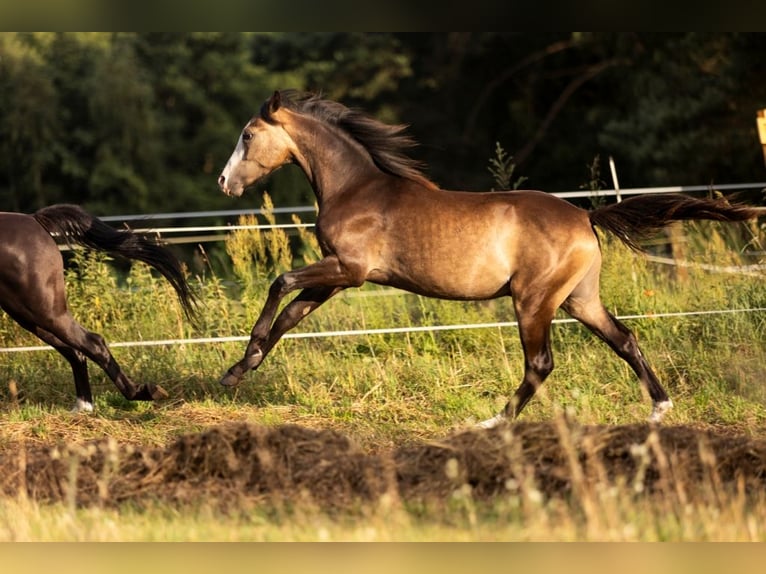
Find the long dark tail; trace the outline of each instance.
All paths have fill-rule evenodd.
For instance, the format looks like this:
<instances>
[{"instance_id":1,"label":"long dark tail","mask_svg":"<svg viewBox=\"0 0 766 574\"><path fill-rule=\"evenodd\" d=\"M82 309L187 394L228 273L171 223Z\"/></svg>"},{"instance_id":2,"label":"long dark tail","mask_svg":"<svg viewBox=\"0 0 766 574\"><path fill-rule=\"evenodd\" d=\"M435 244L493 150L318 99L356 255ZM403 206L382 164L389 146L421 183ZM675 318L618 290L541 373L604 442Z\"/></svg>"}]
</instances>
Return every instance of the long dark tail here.
<instances>
[{"instance_id":1,"label":"long dark tail","mask_svg":"<svg viewBox=\"0 0 766 574\"><path fill-rule=\"evenodd\" d=\"M68 243L75 243L92 249L104 251L130 259L141 261L154 268L168 280L174 289L185 313L189 319L195 320L197 299L186 280L180 262L170 251L146 237L127 230L119 231L112 228L77 205L59 204L43 208L32 215L37 222L51 234L57 234Z\"/></svg>"},{"instance_id":2,"label":"long dark tail","mask_svg":"<svg viewBox=\"0 0 766 574\"><path fill-rule=\"evenodd\" d=\"M726 198L710 199L699 199L680 194L661 194L636 196L618 203L598 208L589 213L590 223L614 234L633 250L642 251L639 240L661 229L673 221L686 220L710 220L732 222L749 220L766 214L766 209L740 203L729 202Z\"/></svg>"}]
</instances>

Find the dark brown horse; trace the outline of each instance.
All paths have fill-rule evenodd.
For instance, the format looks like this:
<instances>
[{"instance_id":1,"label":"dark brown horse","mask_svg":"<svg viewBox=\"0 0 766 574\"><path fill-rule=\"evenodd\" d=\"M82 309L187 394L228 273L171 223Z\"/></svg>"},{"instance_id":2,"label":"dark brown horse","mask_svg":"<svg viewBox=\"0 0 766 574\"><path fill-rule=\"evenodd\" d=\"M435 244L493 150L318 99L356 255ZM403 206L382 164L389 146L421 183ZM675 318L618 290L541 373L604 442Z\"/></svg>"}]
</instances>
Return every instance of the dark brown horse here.
<instances>
[{"instance_id":1,"label":"dark brown horse","mask_svg":"<svg viewBox=\"0 0 766 574\"><path fill-rule=\"evenodd\" d=\"M87 331L73 319L68 310L65 291L63 260L57 244L51 234L56 234L63 240L131 259L142 261L160 272L172 285L187 316L193 319L195 299L187 283L179 262L168 250L149 239L128 231L115 230L75 205L56 205L41 209L32 215L0 212L0 306L19 324L59 352L70 364L73 372L77 397L74 411L92 411L93 401L85 358L90 359L103 369L128 400L152 400L168 396L160 386L148 384L137 385L130 380L117 363L100 335Z\"/></svg>"},{"instance_id":2,"label":"dark brown horse","mask_svg":"<svg viewBox=\"0 0 766 574\"><path fill-rule=\"evenodd\" d=\"M284 333L341 290L369 282L393 286L426 296L457 300L476 300L512 296L525 358L523 380L503 413L481 424L487 428L508 417L518 415L554 367L550 343L550 324L559 307L589 328L631 366L653 401L651 420L658 421L673 404L638 347L634 334L607 311L599 299L601 252L594 225L611 232L633 248L638 248L637 239L676 220L699 219L738 221L757 217L759 209L722 200L697 199L678 194L641 196L588 212L552 195L536 191L489 192L481 193L442 190L427 179L403 150L414 143L403 133L404 126L388 126L341 104L314 96L285 91L275 93L246 125L218 181L221 190L229 196L240 196L244 189L286 163L296 163L303 169L315 192L319 208L316 233L324 258L314 264L282 274L272 284L263 309L253 328L244 358L229 369L220 383L236 386L246 371L257 368ZM276 316L280 301L293 290L302 291Z\"/></svg>"}]
</instances>

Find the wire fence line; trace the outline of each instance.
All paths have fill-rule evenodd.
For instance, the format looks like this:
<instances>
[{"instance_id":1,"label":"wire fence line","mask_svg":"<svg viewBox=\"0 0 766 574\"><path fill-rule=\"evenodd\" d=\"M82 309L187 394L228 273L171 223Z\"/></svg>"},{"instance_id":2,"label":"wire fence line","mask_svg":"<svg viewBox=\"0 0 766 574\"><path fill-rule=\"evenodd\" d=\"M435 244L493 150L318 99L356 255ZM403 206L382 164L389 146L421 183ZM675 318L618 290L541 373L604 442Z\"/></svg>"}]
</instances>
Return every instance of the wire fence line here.
<instances>
[{"instance_id":1,"label":"wire fence line","mask_svg":"<svg viewBox=\"0 0 766 574\"><path fill-rule=\"evenodd\" d=\"M276 223L274 224L238 224L170 227L149 227L132 229L134 232L167 235L195 233L217 233L213 235L192 235L184 237L163 238L164 242L172 244L197 243L225 240L230 232L240 230L283 230L310 229L315 227L315 223ZM596 191L580 191L552 193L552 195L563 198L592 197L627 195L709 191L715 189L720 191L754 189L766 189L766 182L759 183L727 184L716 186L671 186L648 188L611 189ZM259 209L161 213L137 215L110 216L100 218L105 221L151 220L177 218L197 218L219 216L263 215L263 210ZM698 267L704 270L716 273L729 273L756 276L761 276L766 269L766 265L722 266L692 262L651 255L646 255L648 260L660 264L682 267ZM309 213L316 214L316 206L297 206L293 207L275 207L269 211L273 214L288 214ZM78 246L60 245L60 250L78 249ZM372 297L383 293L367 293Z\"/></svg>"},{"instance_id":2,"label":"wire fence line","mask_svg":"<svg viewBox=\"0 0 766 574\"><path fill-rule=\"evenodd\" d=\"M434 325L364 329L287 333L281 338L288 339L325 338L370 335L401 334L478 329L519 327L516 321L466 324ZM249 342L250 336L220 336L218 337L208 337L138 341L114 342L108 343L111 348L124 347L138 347L224 343L231 342ZM617 319L625 321L643 319L661 319L685 317L748 313L766 312L766 308L762 307L749 308L676 312L618 315ZM0 348L0 353L12 353L54 350L49 346L24 346L20 347ZM577 323L575 319L570 318L554 319L553 324L562 324Z\"/></svg>"},{"instance_id":3,"label":"wire fence line","mask_svg":"<svg viewBox=\"0 0 766 574\"><path fill-rule=\"evenodd\" d=\"M647 194L700 192L714 190L724 191L756 189L766 189L766 182L740 184L677 186L613 189L594 191L587 190L552 193L552 195L565 199L592 197L603 197ZM428 332L469 329L518 327L517 321L502 322L368 329L294 333L288 333L283 338L311 338ZM219 232L226 232L219 235L165 239L169 243L185 243L203 241L215 241L225 238L230 231L250 229L268 230L273 229L297 229L314 227L314 223L289 223L281 224L223 225L143 228L132 230L138 232L163 234ZM99 217L104 221L147 221L169 219L188 219L210 217L226 217L264 214L262 209L244 209L240 210L229 210L123 215ZM249 341L249 336L227 336L147 341L110 342L111 347L155 346L185 344L207 344ZM718 267L647 255L649 260L657 263L682 266L697 266L713 272L761 275L766 266L762 265ZM651 319L735 313L764 312L766 308L750 308L618 316L620 320ZM273 214L283 214L316 213L316 206L273 207L269 212ZM7 353L52 350L49 346L20 347L0 348L0 353ZM363 293L370 296L407 294L393 289L378 293ZM555 319L553 324L574 323L575 319Z\"/></svg>"},{"instance_id":4,"label":"wire fence line","mask_svg":"<svg viewBox=\"0 0 766 574\"><path fill-rule=\"evenodd\" d=\"M737 274L755 277L766 277L766 264L756 264L736 266L732 265L723 266L689 261L646 254L644 256L649 261L666 265L675 266L685 268L697 268L714 273Z\"/></svg>"},{"instance_id":5,"label":"wire fence line","mask_svg":"<svg viewBox=\"0 0 766 574\"><path fill-rule=\"evenodd\" d=\"M159 227L142 227L131 230L140 233L175 236L163 238L164 242L170 244L182 244L215 242L225 240L231 231L251 229L256 230L267 230L280 229L289 231L299 229L309 229L315 227L313 223L277 223L271 224L187 226ZM554 192L550 194L563 199L614 197L620 198L627 195L708 192L712 190L725 191L761 189L766 190L766 182L713 185L670 186L646 188L634 188ZM151 214L134 214L107 216L99 217L103 222L149 222L158 220L216 218L249 215L264 215L264 210L259 208L250 209L155 213ZM317 215L317 206L274 207L268 211L274 215L291 215L306 214ZM69 246L60 246L63 251L68 250ZM204 233L208 235L187 235L192 234Z\"/></svg>"},{"instance_id":6,"label":"wire fence line","mask_svg":"<svg viewBox=\"0 0 766 574\"><path fill-rule=\"evenodd\" d=\"M610 197L645 194L706 192L711 190L726 191L761 189L766 189L766 182L713 185L669 186L645 188L628 188L596 190L585 190L561 192L551 192L551 195L564 199ZM99 218L104 221L122 222L135 220L144 221L170 219L189 219L211 217L231 217L245 215L261 215L265 212L261 209L225 210L157 213L151 214L136 214L105 216ZM308 213L316 214L316 206L273 207L269 212L276 215Z\"/></svg>"},{"instance_id":7,"label":"wire fence line","mask_svg":"<svg viewBox=\"0 0 766 574\"><path fill-rule=\"evenodd\" d=\"M198 211L174 212L147 214L118 215L110 216L98 216L103 221L121 221L177 219L189 219L209 217L231 217L245 215L261 215L265 212L257 207L252 209L228 210ZM274 207L268 212L279 215L283 214L314 213L317 211L315 206L295 206L291 207Z\"/></svg>"}]
</instances>

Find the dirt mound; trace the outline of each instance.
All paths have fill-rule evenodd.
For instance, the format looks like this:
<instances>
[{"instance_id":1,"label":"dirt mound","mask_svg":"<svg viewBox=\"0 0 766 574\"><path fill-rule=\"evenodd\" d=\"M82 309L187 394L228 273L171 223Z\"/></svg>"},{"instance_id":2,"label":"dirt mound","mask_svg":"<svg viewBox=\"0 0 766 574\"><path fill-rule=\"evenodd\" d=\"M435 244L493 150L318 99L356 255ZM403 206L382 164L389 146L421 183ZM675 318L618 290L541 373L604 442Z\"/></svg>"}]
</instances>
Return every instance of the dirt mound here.
<instances>
[{"instance_id":1,"label":"dirt mound","mask_svg":"<svg viewBox=\"0 0 766 574\"><path fill-rule=\"evenodd\" d=\"M547 498L580 494L599 485L618 486L649 493L671 492L691 498L738 488L758 493L766 488L766 441L702 431L688 427L614 426L584 426L561 419L552 422L507 424L488 431L471 430L455 434L440 441L411 445L386 452L365 452L349 438L336 432L291 425L267 427L241 423L221 425L197 434L184 435L162 449L121 445L109 439L83 444L20 448L17 454L0 456L0 491L6 496L26 496L41 501L68 501L79 505L137 503L153 500L182 502L210 501L225 509L264 500L274 503L309 503L326 510L352 508L378 501L385 495L392 499L445 501L457 491L470 493L478 500L488 500L533 488Z\"/></svg>"}]
</instances>

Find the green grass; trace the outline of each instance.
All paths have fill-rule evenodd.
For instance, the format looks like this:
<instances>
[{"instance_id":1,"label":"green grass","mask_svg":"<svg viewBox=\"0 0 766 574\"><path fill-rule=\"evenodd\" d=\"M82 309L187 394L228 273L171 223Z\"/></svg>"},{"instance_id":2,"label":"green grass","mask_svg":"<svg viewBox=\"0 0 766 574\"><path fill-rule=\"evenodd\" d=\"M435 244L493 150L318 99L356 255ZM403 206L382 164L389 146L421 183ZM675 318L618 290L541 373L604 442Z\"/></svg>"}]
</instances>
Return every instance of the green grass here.
<instances>
[{"instance_id":1,"label":"green grass","mask_svg":"<svg viewBox=\"0 0 766 574\"><path fill-rule=\"evenodd\" d=\"M69 415L75 392L67 363L53 351L1 355L0 370L2 393L0 449L8 450L23 441L40 443L73 442L109 436L126 443L160 445L183 433L197 432L217 423L240 420L269 425L288 423L341 430L369 449L437 438L497 413L512 394L522 376L522 353L515 327L440 332L282 340L257 372L249 373L237 389L223 389L217 382L224 371L242 356L244 342L112 349L116 359L135 381L159 383L170 392L170 400L155 404L126 402L98 367L89 366L97 404L93 416ZM534 501L505 501L491 508L475 506L468 498L442 510L409 508L373 509L363 522L321 516L275 516L266 511L224 517L207 508L169 509L74 509L13 500L0 506L0 539L69 540L430 540L488 540L569 539L649 540L765 539L766 507L762 501L745 513L734 497L727 508L698 505L671 515L649 503L625 504L600 496L596 505L604 515L596 523L559 505L529 510ZM79 254L66 280L73 314L85 327L101 333L108 342L249 334L274 272L317 256L309 237L293 263L281 233L237 232L227 246L236 275L225 280L212 276L196 281L204 304L202 320L197 328L186 322L169 286L140 265L133 265L127 276L118 278L104 255ZM675 403L666 423L683 424L766 437L766 314L762 312L628 320L647 357ZM629 424L646 420L651 405L628 366L578 323L553 326L554 372L523 414L524 420L549 420L563 409L584 424ZM681 272L648 261L605 237L601 295L608 308L617 315L766 307L766 284L761 277L712 273L693 267ZM478 303L438 301L370 286L339 295L305 320L295 331L337 330L514 320L509 299ZM747 262L742 240L716 226L686 225L686 258L719 266ZM0 345L6 347L41 344L4 315L0 315ZM762 242L763 230L753 226L749 243ZM260 249L259 264L254 266L251 251Z\"/></svg>"}]
</instances>

